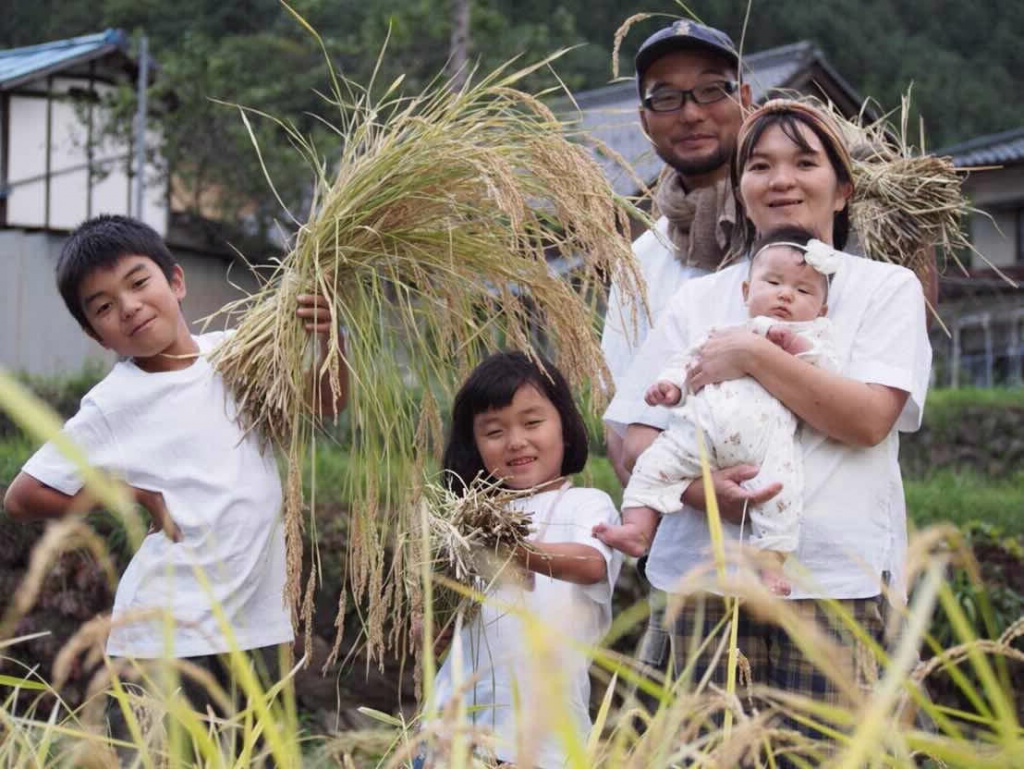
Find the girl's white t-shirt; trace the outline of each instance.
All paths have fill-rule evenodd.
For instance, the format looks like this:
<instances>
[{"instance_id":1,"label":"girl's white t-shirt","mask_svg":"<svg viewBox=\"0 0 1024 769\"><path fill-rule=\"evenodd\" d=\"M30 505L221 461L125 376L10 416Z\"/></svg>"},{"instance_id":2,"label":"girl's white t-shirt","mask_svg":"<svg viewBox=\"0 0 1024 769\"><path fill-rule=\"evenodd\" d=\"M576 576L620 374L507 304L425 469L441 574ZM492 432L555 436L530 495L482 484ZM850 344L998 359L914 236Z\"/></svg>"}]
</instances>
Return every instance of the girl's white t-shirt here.
<instances>
[{"instance_id":1,"label":"girl's white t-shirt","mask_svg":"<svg viewBox=\"0 0 1024 769\"><path fill-rule=\"evenodd\" d=\"M279 644L294 640L289 607L284 596L286 569L280 478L272 452L263 452L255 435L246 435L236 421L236 404L204 356L226 335L221 331L196 337L201 356L186 369L150 374L123 360L83 399L79 412L66 423L63 431L84 451L90 463L136 487L162 493L169 511L184 536L175 544L162 533L147 535L122 576L116 592L107 654L141 658L198 656ZM71 496L84 486L77 469L49 442L31 458L22 470L47 485ZM214 610L218 605L234 643Z\"/></svg>"},{"instance_id":2,"label":"girl's white t-shirt","mask_svg":"<svg viewBox=\"0 0 1024 769\"><path fill-rule=\"evenodd\" d=\"M585 648L596 645L611 625L612 592L621 564L621 555L591 536L592 528L599 523L619 523L619 515L609 495L592 488L567 488L536 494L517 503L534 517L534 542L577 543L593 547L606 560L607 578L594 585L578 585L534 573L532 591L509 579L488 589L488 599L454 642L436 680L434 702L442 709L461 694L471 721L495 734L498 760L548 769L558 769L566 763L566 752L558 732L559 720L567 717L577 739L585 741L590 731L588 657Z\"/></svg>"}]
</instances>

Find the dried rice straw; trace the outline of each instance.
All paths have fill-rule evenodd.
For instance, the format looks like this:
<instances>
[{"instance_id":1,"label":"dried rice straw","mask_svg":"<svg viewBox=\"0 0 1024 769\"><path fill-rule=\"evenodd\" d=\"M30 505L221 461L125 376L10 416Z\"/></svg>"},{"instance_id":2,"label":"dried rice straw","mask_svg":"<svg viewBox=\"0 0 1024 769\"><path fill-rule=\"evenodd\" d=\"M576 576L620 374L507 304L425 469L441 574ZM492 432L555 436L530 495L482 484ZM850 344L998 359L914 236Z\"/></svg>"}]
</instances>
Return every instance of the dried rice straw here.
<instances>
[{"instance_id":1,"label":"dried rice straw","mask_svg":"<svg viewBox=\"0 0 1024 769\"><path fill-rule=\"evenodd\" d=\"M642 296L641 281L627 240L628 220L637 210L613 192L599 166L538 97L515 89L524 77L547 65L551 59L513 73L501 69L455 90L438 81L414 99L397 95L398 81L379 99L336 75L331 103L338 111L341 155L328 162L293 125L266 115L285 130L315 171L315 192L308 221L298 226L293 247L260 291L224 311L243 314L237 332L214 354L214 363L239 403L244 424L288 456L285 511L288 552L288 597L305 622L309 645L316 563L304 590L301 584L303 513L301 469L320 421L319 408L309 405L308 370L312 347L295 312L297 293L317 292L328 299L336 343L342 326L348 330L344 359L335 348L315 365L338 388L345 365L354 384L349 403L353 463L348 576L354 597L368 605L366 628L370 656L380 656L388 642L384 625L407 626L408 607L416 602L414 580L403 579L417 494L425 461L441 452L438 409L483 355L505 345L535 354L538 335L560 352L558 364L575 386L590 380L610 382L600 350L595 309L607 277L616 277L627 296ZM547 259L557 252L576 262L570 281L554 272Z\"/></svg>"},{"instance_id":2,"label":"dried rice straw","mask_svg":"<svg viewBox=\"0 0 1024 769\"><path fill-rule=\"evenodd\" d=\"M532 549L528 539L532 525L532 514L515 509L514 500L533 495L533 490L520 491L505 489L499 483L478 478L460 495L439 484L428 485L422 502L426 507L426 519L429 530L431 556L434 572L469 590L481 591L495 575L495 566L501 566L510 552L518 547ZM446 627L458 611L463 611L467 621L479 606L462 593L439 584L434 587L434 618L440 628Z\"/></svg>"},{"instance_id":3,"label":"dried rice straw","mask_svg":"<svg viewBox=\"0 0 1024 769\"><path fill-rule=\"evenodd\" d=\"M855 192L850 208L851 224L867 257L901 265L913 270L923 281L928 280L934 250L937 258L939 252L966 274L967 270L960 257L964 253L973 254L1013 285L986 257L974 248L964 227L968 215L980 213L967 200L962 187L968 169L956 169L951 158L925 154L911 146L908 135L910 101L909 94L902 99L898 129L884 116L872 122L863 123L867 103L857 120L846 119L834 106L813 98L796 95L798 99L830 114L843 133L852 157ZM924 146L923 131L919 144Z\"/></svg>"}]
</instances>

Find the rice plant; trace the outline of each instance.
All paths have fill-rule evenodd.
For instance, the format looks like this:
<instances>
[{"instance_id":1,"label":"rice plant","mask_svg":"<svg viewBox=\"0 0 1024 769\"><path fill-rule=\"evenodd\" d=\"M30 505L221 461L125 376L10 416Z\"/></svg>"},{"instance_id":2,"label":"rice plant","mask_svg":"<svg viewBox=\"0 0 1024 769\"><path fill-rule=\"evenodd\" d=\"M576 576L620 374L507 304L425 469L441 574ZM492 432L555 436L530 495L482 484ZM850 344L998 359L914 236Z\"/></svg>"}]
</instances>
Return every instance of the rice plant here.
<instances>
[{"instance_id":1,"label":"rice plant","mask_svg":"<svg viewBox=\"0 0 1024 769\"><path fill-rule=\"evenodd\" d=\"M345 337L344 356L336 343L315 368L339 388L344 366L353 385L349 406L353 456L364 466L352 474L362 484L351 491L349 577L355 599L367 605L366 628L371 656L380 656L389 642L398 643L411 606L418 603L416 580L407 580L411 523L426 462L439 455L443 437L438 409L482 356L504 346L535 353L543 343L558 350L558 364L574 384L608 380L600 350L595 309L607 277L617 276L629 296L642 296L626 233L633 207L613 193L599 166L539 98L516 88L526 76L548 66L546 61L527 67L473 75L458 90L439 80L418 96L403 96L398 81L377 97L373 84L364 88L336 76L329 101L337 114L338 155L326 156L287 122L278 121L310 166L314 185L310 215L297 224L292 247L259 292L226 309L242 316L236 333L215 355L215 365L235 395L247 424L287 457L286 530L289 552L288 594L309 631L317 568L302 585L302 531L306 518L300 472L322 418L303 374L311 359L310 345L294 310L297 293L317 293L327 300L334 323L333 342ZM550 259L557 255L573 266L569 275L559 274Z\"/></svg>"}]
</instances>

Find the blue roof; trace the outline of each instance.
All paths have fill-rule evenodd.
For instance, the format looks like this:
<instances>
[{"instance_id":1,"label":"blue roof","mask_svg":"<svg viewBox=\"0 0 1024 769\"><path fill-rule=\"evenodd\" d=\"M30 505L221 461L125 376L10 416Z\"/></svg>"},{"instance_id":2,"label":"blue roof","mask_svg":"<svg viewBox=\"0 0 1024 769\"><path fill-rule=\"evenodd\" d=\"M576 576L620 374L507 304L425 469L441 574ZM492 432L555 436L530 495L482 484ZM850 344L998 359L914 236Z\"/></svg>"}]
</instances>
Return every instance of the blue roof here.
<instances>
[{"instance_id":1,"label":"blue roof","mask_svg":"<svg viewBox=\"0 0 1024 769\"><path fill-rule=\"evenodd\" d=\"M1024 127L1013 130L979 137L944 149L935 154L952 156L955 166L964 167L1013 164L1024 162Z\"/></svg>"},{"instance_id":2,"label":"blue roof","mask_svg":"<svg viewBox=\"0 0 1024 769\"><path fill-rule=\"evenodd\" d=\"M0 50L0 90L6 90L109 54L115 51L127 54L128 38L123 30L109 29L105 32L19 48Z\"/></svg>"}]
</instances>

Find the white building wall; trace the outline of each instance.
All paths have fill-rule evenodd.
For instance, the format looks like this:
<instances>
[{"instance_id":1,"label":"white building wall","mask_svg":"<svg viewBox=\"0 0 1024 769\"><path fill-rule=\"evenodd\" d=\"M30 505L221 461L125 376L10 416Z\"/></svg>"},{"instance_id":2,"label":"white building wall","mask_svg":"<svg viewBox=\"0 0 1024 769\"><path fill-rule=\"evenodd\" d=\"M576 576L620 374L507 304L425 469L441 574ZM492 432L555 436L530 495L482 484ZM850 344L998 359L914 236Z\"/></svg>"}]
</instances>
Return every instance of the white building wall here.
<instances>
[{"instance_id":1,"label":"white building wall","mask_svg":"<svg viewBox=\"0 0 1024 769\"><path fill-rule=\"evenodd\" d=\"M0 283L0 365L8 370L47 376L65 375L78 372L92 360L106 367L113 363L115 357L86 335L68 312L56 288L54 267L66 236L50 233L26 233L10 230L0 232L0 273L5 277ZM194 322L215 312L227 303L244 295L235 285L253 292L257 283L249 273L225 259L187 252L175 254L185 272L188 292L182 306L185 317ZM225 321L221 319L211 324L210 329L225 328ZM192 323L197 333L201 325Z\"/></svg>"},{"instance_id":2,"label":"white building wall","mask_svg":"<svg viewBox=\"0 0 1024 769\"><path fill-rule=\"evenodd\" d=\"M85 108L66 95L71 88L84 88L84 81L54 78L53 95L49 110L45 96L12 94L10 100L10 162L8 176L11 192L8 202L7 226L72 230L91 213L129 214L134 201L130 178L131 148L127 143L108 140L94 144L92 186L90 190L88 169L88 127ZM162 235L167 233L168 208L166 189L155 167L148 167L146 177L146 192L142 218ZM47 221L45 176L47 168L47 132L48 116L50 127L50 209ZM147 135L148 147L159 146L160 136L150 131ZM112 90L110 86L96 82L95 91L102 96ZM103 121L102 107L95 107L94 125L98 127ZM35 91L45 91L48 81L42 80L28 86Z\"/></svg>"},{"instance_id":3,"label":"white building wall","mask_svg":"<svg viewBox=\"0 0 1024 769\"><path fill-rule=\"evenodd\" d=\"M1019 218L1024 210L1024 164L1009 167L974 171L967 177L964 188L972 204L985 213L972 215L970 223L972 244L995 265L1001 267L1019 264L1018 247L1024 247L1024 243L1018 243L1018 238L1024 239L1024 233L1017 231L1022 228Z\"/></svg>"},{"instance_id":4,"label":"white building wall","mask_svg":"<svg viewBox=\"0 0 1024 769\"><path fill-rule=\"evenodd\" d=\"M988 216L975 214L971 217L970 226L972 245L995 266L1000 267L1010 266L1016 264L1016 238L1017 216L1014 211L998 210L990 212ZM980 263L973 267L983 267Z\"/></svg>"}]
</instances>

